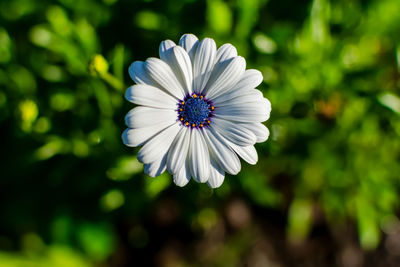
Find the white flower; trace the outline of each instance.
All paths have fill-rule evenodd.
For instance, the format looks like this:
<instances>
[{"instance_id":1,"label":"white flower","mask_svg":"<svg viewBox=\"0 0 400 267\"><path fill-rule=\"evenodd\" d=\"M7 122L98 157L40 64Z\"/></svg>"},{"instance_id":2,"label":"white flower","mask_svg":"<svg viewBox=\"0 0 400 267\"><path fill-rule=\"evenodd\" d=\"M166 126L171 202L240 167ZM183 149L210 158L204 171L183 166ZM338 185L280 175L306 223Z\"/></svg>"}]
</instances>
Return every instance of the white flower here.
<instances>
[{"instance_id":1,"label":"white flower","mask_svg":"<svg viewBox=\"0 0 400 267\"><path fill-rule=\"evenodd\" d=\"M177 45L171 40L162 41L159 50L160 58L149 58L145 62L137 61L130 66L129 73L136 84L127 89L126 99L139 106L132 109L125 117L127 128L122 135L123 142L130 147L143 146L138 153L138 160L144 164L144 172L153 177L158 176L167 169L172 175L176 185L183 186L187 184L192 176L198 182L203 183L207 182L210 187L217 188L223 183L225 172L235 175L240 171L241 165L238 155L250 164L256 164L258 157L253 144L268 140L269 131L261 122L268 120L271 109L270 103L256 87L262 82L261 72L253 69L245 70L246 64L245 59L237 55L235 47L230 44L224 44L217 50L214 39L206 38L200 41L192 34L184 34Z\"/></svg>"}]
</instances>

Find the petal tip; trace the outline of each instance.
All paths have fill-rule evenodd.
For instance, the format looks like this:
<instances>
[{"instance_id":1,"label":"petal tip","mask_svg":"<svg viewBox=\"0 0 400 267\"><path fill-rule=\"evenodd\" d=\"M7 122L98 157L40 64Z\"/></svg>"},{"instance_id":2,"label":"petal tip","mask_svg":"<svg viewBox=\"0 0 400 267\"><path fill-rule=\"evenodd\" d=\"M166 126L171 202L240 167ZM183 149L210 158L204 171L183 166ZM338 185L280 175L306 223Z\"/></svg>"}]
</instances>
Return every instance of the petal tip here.
<instances>
[{"instance_id":1,"label":"petal tip","mask_svg":"<svg viewBox=\"0 0 400 267\"><path fill-rule=\"evenodd\" d=\"M180 39L181 40L189 38L192 39L196 39L198 40L197 36L191 33L186 33L182 35Z\"/></svg>"},{"instance_id":2,"label":"petal tip","mask_svg":"<svg viewBox=\"0 0 400 267\"><path fill-rule=\"evenodd\" d=\"M129 86L131 87L128 87L125 93L125 99L129 101L131 101L132 92L131 92L133 88L133 86Z\"/></svg>"},{"instance_id":3,"label":"petal tip","mask_svg":"<svg viewBox=\"0 0 400 267\"><path fill-rule=\"evenodd\" d=\"M189 180L184 180L180 179L180 180L176 178L175 177L174 175L173 182L174 182L176 186L180 187L184 187L185 186L189 183Z\"/></svg>"},{"instance_id":4,"label":"petal tip","mask_svg":"<svg viewBox=\"0 0 400 267\"><path fill-rule=\"evenodd\" d=\"M126 128L128 129L125 129L121 136L122 140L124 144L125 145L129 147L135 147L130 140L129 134L130 128Z\"/></svg>"},{"instance_id":5,"label":"petal tip","mask_svg":"<svg viewBox=\"0 0 400 267\"><path fill-rule=\"evenodd\" d=\"M215 184L208 182L207 183L207 184L210 188L215 189L219 188L224 183L222 182L219 184Z\"/></svg>"},{"instance_id":6,"label":"petal tip","mask_svg":"<svg viewBox=\"0 0 400 267\"><path fill-rule=\"evenodd\" d=\"M138 78L138 72L142 72L141 71L143 67L143 61L135 61L129 66L128 71L128 72L132 80L136 83L138 83L137 76Z\"/></svg>"}]
</instances>

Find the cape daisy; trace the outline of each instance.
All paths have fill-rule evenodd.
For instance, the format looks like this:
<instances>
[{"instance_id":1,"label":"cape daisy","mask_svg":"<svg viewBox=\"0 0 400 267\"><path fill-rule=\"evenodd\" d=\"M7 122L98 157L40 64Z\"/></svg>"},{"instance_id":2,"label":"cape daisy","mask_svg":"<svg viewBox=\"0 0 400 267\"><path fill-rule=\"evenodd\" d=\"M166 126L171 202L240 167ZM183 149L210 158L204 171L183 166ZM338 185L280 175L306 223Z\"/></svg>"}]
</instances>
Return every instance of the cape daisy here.
<instances>
[{"instance_id":1,"label":"cape daisy","mask_svg":"<svg viewBox=\"0 0 400 267\"><path fill-rule=\"evenodd\" d=\"M130 147L143 146L138 153L138 160L143 163L145 173L154 177L159 175L167 169L172 175L176 185L185 186L192 177L198 182L206 183L213 188L219 187L224 180L225 172L235 175L242 169L238 155L250 164L256 164L258 157L253 144L268 140L269 130L261 123L269 118L271 107L270 103L256 87L262 82L261 72L253 69L245 70L246 64L245 59L237 55L235 47L230 44L224 44L217 50L214 39L206 38L200 41L192 34L184 34L177 45L171 40L162 41L159 50L160 58L149 58L145 62L137 61L130 66L129 73L136 84L126 90L126 99L139 106L132 109L125 117L127 128L122 135L123 142Z\"/></svg>"}]
</instances>

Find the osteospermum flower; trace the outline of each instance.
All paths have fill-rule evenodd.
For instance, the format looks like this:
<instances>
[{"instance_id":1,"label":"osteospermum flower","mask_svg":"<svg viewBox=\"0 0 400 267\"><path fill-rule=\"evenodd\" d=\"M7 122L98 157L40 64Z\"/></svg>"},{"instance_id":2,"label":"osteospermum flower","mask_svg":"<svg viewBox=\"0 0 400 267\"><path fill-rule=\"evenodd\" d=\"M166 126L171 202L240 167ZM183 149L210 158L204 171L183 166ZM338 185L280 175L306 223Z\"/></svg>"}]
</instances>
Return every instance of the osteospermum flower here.
<instances>
[{"instance_id":1,"label":"osteospermum flower","mask_svg":"<svg viewBox=\"0 0 400 267\"><path fill-rule=\"evenodd\" d=\"M213 39L207 38L200 41L193 34L184 34L177 45L171 40L162 41L159 50L160 58L149 58L145 62L137 61L130 66L129 73L136 84L127 89L126 99L139 106L132 109L125 117L126 124L129 128L125 130L122 136L124 144L131 147L143 146L138 153L138 160L143 163L145 173L153 177L160 175L167 169L172 175L176 185L185 186L191 178L200 183L207 182L210 187L215 188L221 186L226 172L235 175L241 170L240 157L250 164L256 164L258 157L253 144L266 141L269 135L268 129L261 123L269 118L271 107L270 103L256 87L262 82L261 72L253 69L245 70L246 64L245 59L237 54L235 47L230 44L224 44L218 50Z\"/></svg>"}]
</instances>

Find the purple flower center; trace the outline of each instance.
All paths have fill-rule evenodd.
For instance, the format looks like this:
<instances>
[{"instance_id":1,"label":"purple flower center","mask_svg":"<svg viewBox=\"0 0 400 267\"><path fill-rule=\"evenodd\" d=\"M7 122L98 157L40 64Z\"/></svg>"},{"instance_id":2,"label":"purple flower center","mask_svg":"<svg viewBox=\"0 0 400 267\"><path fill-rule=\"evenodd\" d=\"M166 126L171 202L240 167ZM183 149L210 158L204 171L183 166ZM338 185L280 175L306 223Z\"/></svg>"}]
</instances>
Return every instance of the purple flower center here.
<instances>
[{"instance_id":1,"label":"purple flower center","mask_svg":"<svg viewBox=\"0 0 400 267\"><path fill-rule=\"evenodd\" d=\"M183 100L178 102L178 111L177 109L179 119L182 123L184 125L188 127L195 128L201 128L210 124L211 123L210 119L213 115L214 107L211 101L207 100L202 94L194 93L191 95L186 96Z\"/></svg>"}]
</instances>

